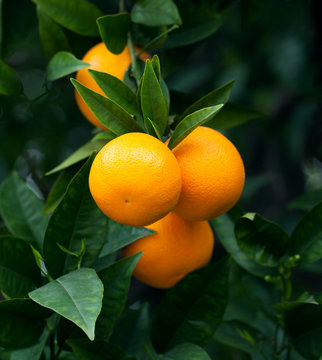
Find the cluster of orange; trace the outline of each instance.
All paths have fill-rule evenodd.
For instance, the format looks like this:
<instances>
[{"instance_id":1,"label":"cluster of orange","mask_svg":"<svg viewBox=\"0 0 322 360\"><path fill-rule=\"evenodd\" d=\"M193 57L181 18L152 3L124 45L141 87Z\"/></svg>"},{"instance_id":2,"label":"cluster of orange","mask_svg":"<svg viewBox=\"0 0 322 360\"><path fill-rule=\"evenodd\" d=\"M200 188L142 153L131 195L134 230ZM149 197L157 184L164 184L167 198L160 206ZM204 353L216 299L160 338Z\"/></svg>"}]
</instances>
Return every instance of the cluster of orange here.
<instances>
[{"instance_id":1,"label":"cluster of orange","mask_svg":"<svg viewBox=\"0 0 322 360\"><path fill-rule=\"evenodd\" d=\"M242 160L235 146L225 137L215 130L205 127L198 127L171 151L165 143L145 133L127 133L111 141L100 150L93 162L89 178L89 185L92 196L102 212L115 221L132 226L144 226L157 232L142 238L125 247L123 251L125 257L142 251L143 253L134 271L134 277L149 285L160 288L171 287L188 273L207 264L211 258L214 242L213 233L207 220L219 216L233 207L240 197L244 184L244 168ZM83 60L91 64L91 68L109 73L121 79L131 60L128 47L119 55L111 54L102 43L90 50ZM78 80L95 91L102 92L88 74L85 68L77 73ZM83 102L77 93L76 98L82 112L95 125L100 126L98 121Z\"/></svg>"}]
</instances>

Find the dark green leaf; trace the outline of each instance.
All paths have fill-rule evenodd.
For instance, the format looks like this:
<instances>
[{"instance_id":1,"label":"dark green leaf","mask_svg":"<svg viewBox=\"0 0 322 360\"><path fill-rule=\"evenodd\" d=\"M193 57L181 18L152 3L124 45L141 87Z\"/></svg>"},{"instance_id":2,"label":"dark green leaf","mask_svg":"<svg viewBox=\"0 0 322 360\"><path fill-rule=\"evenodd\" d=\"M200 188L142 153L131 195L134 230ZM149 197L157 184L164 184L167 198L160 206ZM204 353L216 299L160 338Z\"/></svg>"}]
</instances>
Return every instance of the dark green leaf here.
<instances>
[{"instance_id":1,"label":"dark green leaf","mask_svg":"<svg viewBox=\"0 0 322 360\"><path fill-rule=\"evenodd\" d=\"M218 129L226 129L238 126L250 120L258 118L266 117L268 115L263 113L246 106L230 102L228 102L224 107L220 113L212 120L210 120L207 126L211 128Z\"/></svg>"},{"instance_id":2,"label":"dark green leaf","mask_svg":"<svg viewBox=\"0 0 322 360\"><path fill-rule=\"evenodd\" d=\"M261 266L252 260L242 252L238 245L234 232L234 223L227 213L222 215L210 221L213 225L216 233L221 243L229 254L231 254L234 260L243 268L252 274L263 278L266 274L271 274L271 270L269 268Z\"/></svg>"},{"instance_id":3,"label":"dark green leaf","mask_svg":"<svg viewBox=\"0 0 322 360\"><path fill-rule=\"evenodd\" d=\"M50 274L55 278L64 274L74 269L77 265L77 258L67 254L60 249L57 243L70 251L75 253L79 252L82 246L82 240L86 240L86 251L82 260L82 266L92 266L96 260L102 248L106 238L108 220L96 205L89 191L88 179L89 173L94 156L94 154L73 178L69 185L63 198L53 213L51 217L46 231L44 245L44 257L46 266Z\"/></svg>"},{"instance_id":4,"label":"dark green leaf","mask_svg":"<svg viewBox=\"0 0 322 360\"><path fill-rule=\"evenodd\" d=\"M230 259L226 258L218 262L212 263L205 267L189 274L172 288L165 296L156 311L153 322L152 331L152 337L154 345L159 352L163 352L176 345L185 342L192 342L201 346L205 346L215 331L223 316L228 300L228 279L230 263Z\"/></svg>"},{"instance_id":5,"label":"dark green leaf","mask_svg":"<svg viewBox=\"0 0 322 360\"><path fill-rule=\"evenodd\" d=\"M162 359L167 360L187 360L185 359L194 360L212 360L209 356L206 351L197 345L192 343L184 343L179 345L178 345L166 353Z\"/></svg>"},{"instance_id":6,"label":"dark green leaf","mask_svg":"<svg viewBox=\"0 0 322 360\"><path fill-rule=\"evenodd\" d=\"M219 110L223 107L223 104L205 108L196 111L188 115L176 126L169 142L168 147L171 149L175 148L180 142L190 134L193 130L202 125L216 115Z\"/></svg>"},{"instance_id":7,"label":"dark green leaf","mask_svg":"<svg viewBox=\"0 0 322 360\"><path fill-rule=\"evenodd\" d=\"M100 254L100 258L101 257L111 254L129 244L145 236L151 235L155 232L146 228L138 228L126 225L120 224L110 219L109 218L109 222L107 240Z\"/></svg>"},{"instance_id":8,"label":"dark green leaf","mask_svg":"<svg viewBox=\"0 0 322 360\"><path fill-rule=\"evenodd\" d=\"M151 360L151 353L156 359L158 356L152 345L150 337L150 320L148 308L148 304L144 303L140 308L136 309L129 308L124 311L120 320L117 324L110 339L111 342L125 349L128 354L132 355L141 360Z\"/></svg>"},{"instance_id":9,"label":"dark green leaf","mask_svg":"<svg viewBox=\"0 0 322 360\"><path fill-rule=\"evenodd\" d=\"M124 350L116 345L102 341L96 341L92 342L88 340L84 339L73 339L66 342L70 345L73 351L76 355L79 360L133 360L133 358L127 356Z\"/></svg>"},{"instance_id":10,"label":"dark green leaf","mask_svg":"<svg viewBox=\"0 0 322 360\"><path fill-rule=\"evenodd\" d=\"M40 282L40 272L36 264L32 250L28 243L21 239L8 236L0 236L0 291L4 291L6 295L12 298L26 297L29 291L35 289Z\"/></svg>"},{"instance_id":11,"label":"dark green leaf","mask_svg":"<svg viewBox=\"0 0 322 360\"><path fill-rule=\"evenodd\" d=\"M319 203L305 215L297 225L291 237L291 250L293 254L299 254L301 257L301 264L310 263L319 260L322 256L322 229L321 225L322 221L322 202Z\"/></svg>"},{"instance_id":12,"label":"dark green leaf","mask_svg":"<svg viewBox=\"0 0 322 360\"><path fill-rule=\"evenodd\" d=\"M97 7L90 2L83 0L33 0L43 11L59 24L76 33L86 36L98 36L99 34L96 24L96 19L104 14Z\"/></svg>"},{"instance_id":13,"label":"dark green leaf","mask_svg":"<svg viewBox=\"0 0 322 360\"><path fill-rule=\"evenodd\" d=\"M144 120L146 128L151 129L152 126L153 130L153 133L159 140L163 142L163 138L161 134L161 130L158 128L157 124L156 124L148 117Z\"/></svg>"},{"instance_id":14,"label":"dark green leaf","mask_svg":"<svg viewBox=\"0 0 322 360\"><path fill-rule=\"evenodd\" d=\"M68 185L72 178L75 174L73 170L71 169L66 169L66 170L62 172L52 187L48 196L43 212L45 213L49 213L53 212L63 197L64 194Z\"/></svg>"},{"instance_id":15,"label":"dark green leaf","mask_svg":"<svg viewBox=\"0 0 322 360\"><path fill-rule=\"evenodd\" d=\"M160 82L161 78L161 74L160 63L159 59L157 55L154 55L151 62L154 72L159 82Z\"/></svg>"},{"instance_id":16,"label":"dark green leaf","mask_svg":"<svg viewBox=\"0 0 322 360\"><path fill-rule=\"evenodd\" d=\"M106 95L109 98L123 108L129 113L133 115L138 115L139 111L137 107L136 97L132 90L122 81L115 77L109 74L89 69L89 72L95 81L103 91Z\"/></svg>"},{"instance_id":17,"label":"dark green leaf","mask_svg":"<svg viewBox=\"0 0 322 360\"><path fill-rule=\"evenodd\" d=\"M43 203L26 184L14 171L1 185L0 190L0 209L1 215L7 227L13 235L23 238L33 244L37 249L41 249L48 220L48 216L43 215Z\"/></svg>"},{"instance_id":18,"label":"dark green leaf","mask_svg":"<svg viewBox=\"0 0 322 360\"><path fill-rule=\"evenodd\" d=\"M81 161L86 159L95 151L99 151L106 143L115 138L115 135L109 131L98 134L86 144L82 146L71 155L68 157L60 164L53 169L46 173L47 176L67 168Z\"/></svg>"},{"instance_id":19,"label":"dark green leaf","mask_svg":"<svg viewBox=\"0 0 322 360\"><path fill-rule=\"evenodd\" d=\"M160 84L154 71L151 61L147 60L145 64L145 70L143 75L140 94L141 96L141 106L144 119L149 118L157 125L161 132L162 136L167 126L168 114L168 107L164 97L161 89ZM150 125L147 129L150 134L154 134L154 128Z\"/></svg>"},{"instance_id":20,"label":"dark green leaf","mask_svg":"<svg viewBox=\"0 0 322 360\"><path fill-rule=\"evenodd\" d=\"M39 33L43 48L47 56L50 58L56 53L60 51L65 51L63 50L69 51L70 49L69 43L67 38L62 28L55 22L37 5L37 13L39 25Z\"/></svg>"},{"instance_id":21,"label":"dark green leaf","mask_svg":"<svg viewBox=\"0 0 322 360\"><path fill-rule=\"evenodd\" d=\"M318 304L307 304L307 303L296 307L287 312L285 319L287 332L291 337L296 350L303 356L311 360L319 360L322 353L322 344L320 340L322 335L322 305Z\"/></svg>"},{"instance_id":22,"label":"dark green leaf","mask_svg":"<svg viewBox=\"0 0 322 360\"><path fill-rule=\"evenodd\" d=\"M289 244L289 238L286 232L278 225L265 219L259 215L254 213L247 213L236 221L235 226L235 235L240 249L250 258L261 265L270 266L276 266L280 260L285 254L287 252L287 248Z\"/></svg>"},{"instance_id":23,"label":"dark green leaf","mask_svg":"<svg viewBox=\"0 0 322 360\"><path fill-rule=\"evenodd\" d=\"M307 211L311 210L317 204L322 201L322 189L321 189L313 191L309 192L308 192L301 195L289 203L289 208L291 209Z\"/></svg>"},{"instance_id":24,"label":"dark green leaf","mask_svg":"<svg viewBox=\"0 0 322 360\"><path fill-rule=\"evenodd\" d=\"M132 9L131 14L131 18L133 22L143 24L149 26L159 26L177 24L181 25L182 21L180 15L177 8L175 4L172 0L140 0L135 3Z\"/></svg>"},{"instance_id":25,"label":"dark green leaf","mask_svg":"<svg viewBox=\"0 0 322 360\"><path fill-rule=\"evenodd\" d=\"M162 77L161 76L160 83L161 89L164 97L166 100L168 108L170 108L170 95L168 87L166 83Z\"/></svg>"},{"instance_id":26,"label":"dark green leaf","mask_svg":"<svg viewBox=\"0 0 322 360\"><path fill-rule=\"evenodd\" d=\"M44 319L49 316L51 312L34 303L29 299L15 299L13 300L0 301L0 346L7 348L18 349L30 346L36 343L43 331L45 326L45 322Z\"/></svg>"},{"instance_id":27,"label":"dark green leaf","mask_svg":"<svg viewBox=\"0 0 322 360\"><path fill-rule=\"evenodd\" d=\"M98 26L101 37L104 42L106 46L112 53L116 54L120 54L124 49L127 43L127 35L130 29L131 20L130 14L125 12L112 15L106 15L97 19Z\"/></svg>"},{"instance_id":28,"label":"dark green leaf","mask_svg":"<svg viewBox=\"0 0 322 360\"><path fill-rule=\"evenodd\" d=\"M102 124L115 134L120 135L124 134L128 132L141 132L143 131L132 115L130 114L121 107L109 99L95 92L84 86L75 79L70 79L86 104Z\"/></svg>"},{"instance_id":29,"label":"dark green leaf","mask_svg":"<svg viewBox=\"0 0 322 360\"><path fill-rule=\"evenodd\" d=\"M19 94L23 92L23 86L21 81L15 70L10 67L4 63L5 62L0 61L0 95L6 95L8 96L15 95Z\"/></svg>"},{"instance_id":30,"label":"dark green leaf","mask_svg":"<svg viewBox=\"0 0 322 360\"><path fill-rule=\"evenodd\" d=\"M72 54L66 51L60 51L53 56L49 62L47 69L47 81L54 81L65 76L73 73L77 71L91 65L78 59Z\"/></svg>"},{"instance_id":31,"label":"dark green leaf","mask_svg":"<svg viewBox=\"0 0 322 360\"><path fill-rule=\"evenodd\" d=\"M30 298L37 303L52 310L73 322L84 331L91 341L94 339L94 335L95 323L101 310L103 294L103 285L96 273L93 269L85 268L80 269L60 277L41 287L29 293Z\"/></svg>"},{"instance_id":32,"label":"dark green leaf","mask_svg":"<svg viewBox=\"0 0 322 360\"><path fill-rule=\"evenodd\" d=\"M177 125L183 118L192 113L203 108L217 105L222 104L226 104L230 96L230 95L234 81L231 81L226 84L216 89L205 95L199 99L190 106L180 115L174 120Z\"/></svg>"},{"instance_id":33,"label":"dark green leaf","mask_svg":"<svg viewBox=\"0 0 322 360\"><path fill-rule=\"evenodd\" d=\"M128 293L133 270L142 254L140 253L128 258L123 259L115 263L114 264L98 273L99 276L104 286L104 293L102 305L102 309L97 321L95 334L97 339L107 340L111 334L114 327L124 308Z\"/></svg>"}]
</instances>

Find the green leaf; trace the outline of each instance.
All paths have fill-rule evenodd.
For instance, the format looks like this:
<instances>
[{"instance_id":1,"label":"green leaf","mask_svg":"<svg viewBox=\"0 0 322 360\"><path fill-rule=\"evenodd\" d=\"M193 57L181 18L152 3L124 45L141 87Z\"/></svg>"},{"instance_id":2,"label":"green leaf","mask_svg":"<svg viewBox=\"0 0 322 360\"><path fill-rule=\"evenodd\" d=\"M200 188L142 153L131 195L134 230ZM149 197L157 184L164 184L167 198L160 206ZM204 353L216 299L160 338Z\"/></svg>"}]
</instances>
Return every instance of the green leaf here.
<instances>
[{"instance_id":1,"label":"green leaf","mask_svg":"<svg viewBox=\"0 0 322 360\"><path fill-rule=\"evenodd\" d=\"M102 124L115 134L120 135L124 134L128 132L141 132L143 131L132 115L130 114L120 106L109 99L95 92L84 86L75 79L70 79L86 104Z\"/></svg>"},{"instance_id":2,"label":"green leaf","mask_svg":"<svg viewBox=\"0 0 322 360\"><path fill-rule=\"evenodd\" d=\"M212 360L209 356L206 351L197 345L192 343L184 343L179 345L178 345L166 353L162 359L167 360L187 360L185 359L194 360Z\"/></svg>"},{"instance_id":3,"label":"green leaf","mask_svg":"<svg viewBox=\"0 0 322 360\"><path fill-rule=\"evenodd\" d=\"M322 201L322 189L318 189L320 190L317 190L305 193L296 198L292 201L289 204L289 209L299 210L308 211L312 209L317 204Z\"/></svg>"},{"instance_id":4,"label":"green leaf","mask_svg":"<svg viewBox=\"0 0 322 360\"><path fill-rule=\"evenodd\" d=\"M14 298L24 297L27 296L28 292L36 288L40 283L40 272L38 268L31 248L28 243L21 239L8 236L0 236L0 291L4 291L9 297Z\"/></svg>"},{"instance_id":5,"label":"green leaf","mask_svg":"<svg viewBox=\"0 0 322 360\"><path fill-rule=\"evenodd\" d=\"M75 151L73 154L68 157L60 164L48 172L47 171L46 175L50 175L54 173L65 169L79 162L88 158L94 151L98 151L108 142L116 137L111 131L105 131L107 132L98 133L95 137Z\"/></svg>"},{"instance_id":6,"label":"green leaf","mask_svg":"<svg viewBox=\"0 0 322 360\"><path fill-rule=\"evenodd\" d=\"M66 51L60 51L54 55L51 59L48 64L47 71L47 81L54 81L65 76L73 73L81 69L91 65L78 59L72 54Z\"/></svg>"},{"instance_id":7,"label":"green leaf","mask_svg":"<svg viewBox=\"0 0 322 360\"><path fill-rule=\"evenodd\" d=\"M5 62L0 61L0 95L8 95L6 96L18 95L23 92L23 86L21 81L15 70L10 67L4 63Z\"/></svg>"},{"instance_id":8,"label":"green leaf","mask_svg":"<svg viewBox=\"0 0 322 360\"><path fill-rule=\"evenodd\" d=\"M264 267L258 264L247 256L243 252L238 245L234 232L234 222L229 215L231 211L228 213L220 216L216 218L211 220L211 222L215 229L215 231L221 243L228 253L232 255L233 259L243 268L252 274L259 277L264 278L264 276L269 274L273 274L271 268Z\"/></svg>"},{"instance_id":9,"label":"green leaf","mask_svg":"<svg viewBox=\"0 0 322 360\"><path fill-rule=\"evenodd\" d=\"M38 249L42 249L42 246L44 235L48 220L48 216L43 215L43 203L26 184L14 171L8 178L4 180L0 187L0 213L7 227L13 235L20 237L28 241Z\"/></svg>"},{"instance_id":10,"label":"green leaf","mask_svg":"<svg viewBox=\"0 0 322 360\"><path fill-rule=\"evenodd\" d=\"M45 324L44 319L49 316L51 312L41 307L33 302L29 299L15 299L13 300L0 301L0 347L11 349L18 349L30 346L36 343L44 330Z\"/></svg>"},{"instance_id":11,"label":"green leaf","mask_svg":"<svg viewBox=\"0 0 322 360\"><path fill-rule=\"evenodd\" d=\"M322 335L322 305L318 304L309 304L305 303L292 309L286 313L285 320L286 328L288 333L292 339L293 344L296 350L304 357L311 360L319 360L322 353L322 344L320 340Z\"/></svg>"},{"instance_id":12,"label":"green leaf","mask_svg":"<svg viewBox=\"0 0 322 360\"><path fill-rule=\"evenodd\" d=\"M104 286L104 293L102 305L102 309L97 321L95 334L97 339L107 340L110 336L115 325L121 314L124 309L129 289L132 273L138 261L142 254L140 253L128 258L123 259L115 263L109 267L99 272L98 274Z\"/></svg>"},{"instance_id":13,"label":"green leaf","mask_svg":"<svg viewBox=\"0 0 322 360\"><path fill-rule=\"evenodd\" d=\"M138 308L129 308L124 311L121 318L116 325L110 340L114 344L118 345L126 350L128 354L132 355L141 360L151 360L151 353L154 358L158 358L158 355L152 345L150 337L150 318L148 308L148 304L146 302Z\"/></svg>"},{"instance_id":14,"label":"green leaf","mask_svg":"<svg viewBox=\"0 0 322 360\"><path fill-rule=\"evenodd\" d=\"M90 69L89 72L92 77L106 95L109 98L129 113L133 115L138 115L139 111L137 107L136 97L132 90L122 81L115 77L107 73L97 71Z\"/></svg>"},{"instance_id":15,"label":"green leaf","mask_svg":"<svg viewBox=\"0 0 322 360\"><path fill-rule=\"evenodd\" d=\"M181 141L185 138L195 129L199 126L205 123L217 114L224 105L220 104L215 106L205 108L196 111L186 116L176 127L170 139L168 146L171 149L175 148Z\"/></svg>"},{"instance_id":16,"label":"green leaf","mask_svg":"<svg viewBox=\"0 0 322 360\"><path fill-rule=\"evenodd\" d=\"M44 12L59 24L76 33L85 36L98 36L99 34L96 24L96 19L104 14L96 7L96 6L89 2L84 0L33 0Z\"/></svg>"},{"instance_id":17,"label":"green leaf","mask_svg":"<svg viewBox=\"0 0 322 360\"><path fill-rule=\"evenodd\" d=\"M175 124L178 124L183 118L192 113L203 108L217 105L222 104L226 104L230 96L233 84L234 84L234 80L233 80L203 96L186 109L181 115L177 116L175 120Z\"/></svg>"},{"instance_id":18,"label":"green leaf","mask_svg":"<svg viewBox=\"0 0 322 360\"><path fill-rule=\"evenodd\" d=\"M250 258L261 265L270 266L276 266L282 257L286 254L289 243L289 238L286 232L278 225L265 219L259 215L254 213L247 213L237 220L235 224L235 235L240 249Z\"/></svg>"},{"instance_id":19,"label":"green leaf","mask_svg":"<svg viewBox=\"0 0 322 360\"><path fill-rule=\"evenodd\" d=\"M42 45L44 50L46 54L49 58L53 56L57 52L66 50L66 51L70 50L69 42L62 28L55 22L37 5L37 12L39 27L39 32Z\"/></svg>"},{"instance_id":20,"label":"green leaf","mask_svg":"<svg viewBox=\"0 0 322 360\"><path fill-rule=\"evenodd\" d=\"M71 169L67 169L61 173L52 187L48 196L43 212L47 214L53 212L63 197L64 194L69 183L74 175L75 175L73 170Z\"/></svg>"},{"instance_id":21,"label":"green leaf","mask_svg":"<svg viewBox=\"0 0 322 360\"><path fill-rule=\"evenodd\" d=\"M318 260L322 258L322 229L321 225L322 219L322 202L320 202L303 217L300 221L295 228L291 237L291 252L294 254L299 254L301 257L300 262L304 264L313 262Z\"/></svg>"},{"instance_id":22,"label":"green leaf","mask_svg":"<svg viewBox=\"0 0 322 360\"><path fill-rule=\"evenodd\" d=\"M79 360L136 360L131 357L128 357L124 350L116 345L102 341L96 341L92 342L88 340L84 339L74 339L66 341L69 346L70 345L73 351L76 355Z\"/></svg>"},{"instance_id":23,"label":"green leaf","mask_svg":"<svg viewBox=\"0 0 322 360\"><path fill-rule=\"evenodd\" d=\"M96 273L93 269L85 268L80 269L60 277L41 287L29 293L31 299L42 306L50 309L73 322L84 331L91 341L94 339L95 322L101 310L103 294L103 285Z\"/></svg>"},{"instance_id":24,"label":"green leaf","mask_svg":"<svg viewBox=\"0 0 322 360\"><path fill-rule=\"evenodd\" d=\"M163 138L161 134L161 130L158 128L157 124L156 124L148 117L144 120L146 128L153 128L153 133L159 140L163 142Z\"/></svg>"},{"instance_id":25,"label":"green leaf","mask_svg":"<svg viewBox=\"0 0 322 360\"><path fill-rule=\"evenodd\" d=\"M265 117L268 115L263 113L246 106L230 102L227 103L222 110L214 120L210 120L207 126L214 129L226 129L235 127L245 123L253 119L256 119Z\"/></svg>"},{"instance_id":26,"label":"green leaf","mask_svg":"<svg viewBox=\"0 0 322 360\"><path fill-rule=\"evenodd\" d=\"M177 8L175 4L172 0L140 0L135 3L132 9L131 14L131 18L133 22L143 24L149 26L159 26L176 24L180 25L182 22L180 15Z\"/></svg>"},{"instance_id":27,"label":"green leaf","mask_svg":"<svg viewBox=\"0 0 322 360\"><path fill-rule=\"evenodd\" d=\"M60 249L57 243L72 252L77 253L82 248L82 240L85 239L86 243L86 251L82 261L82 266L92 266L96 260L102 248L106 238L108 220L96 205L89 191L88 179L89 173L94 156L93 154L91 157L74 177L70 183L63 198L53 213L51 217L46 231L44 245L44 256L46 267L51 275L54 278L62 275L76 268L78 262L76 257L68 255Z\"/></svg>"},{"instance_id":28,"label":"green leaf","mask_svg":"<svg viewBox=\"0 0 322 360\"><path fill-rule=\"evenodd\" d=\"M130 14L126 12L116 14L112 15L106 15L97 19L97 24L99 29L100 35L107 48L114 54L120 54L124 49L127 43L127 35L130 30L131 20Z\"/></svg>"},{"instance_id":29,"label":"green leaf","mask_svg":"<svg viewBox=\"0 0 322 360\"><path fill-rule=\"evenodd\" d=\"M161 78L161 74L160 63L159 59L157 55L154 55L151 62L154 72L159 82L160 82Z\"/></svg>"},{"instance_id":30,"label":"green leaf","mask_svg":"<svg viewBox=\"0 0 322 360\"><path fill-rule=\"evenodd\" d=\"M140 95L141 95L141 106L143 115L145 121L148 117L159 127L162 136L167 126L168 114L168 107L164 97L161 89L160 84L154 71L151 61L147 60L145 64L145 68L142 80ZM147 129L150 134L154 134L154 130L152 126L149 126L147 122L145 123L148 125Z\"/></svg>"},{"instance_id":31,"label":"green leaf","mask_svg":"<svg viewBox=\"0 0 322 360\"><path fill-rule=\"evenodd\" d=\"M223 316L228 300L228 279L230 264L230 259L226 258L218 262L212 263L205 267L189 274L182 280L175 285L164 297L156 310L152 326L152 338L157 351L163 352L176 345L185 342L192 342L203 347L207 344L215 331Z\"/></svg>"}]
</instances>

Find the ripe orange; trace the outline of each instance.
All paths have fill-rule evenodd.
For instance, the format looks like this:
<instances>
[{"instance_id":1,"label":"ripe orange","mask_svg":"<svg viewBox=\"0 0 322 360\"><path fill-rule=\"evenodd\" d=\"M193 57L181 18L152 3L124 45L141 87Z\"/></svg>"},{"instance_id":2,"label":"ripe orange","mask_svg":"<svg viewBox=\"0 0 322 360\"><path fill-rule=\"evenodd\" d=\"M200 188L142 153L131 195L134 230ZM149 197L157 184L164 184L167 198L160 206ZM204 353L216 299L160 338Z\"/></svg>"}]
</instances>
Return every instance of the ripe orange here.
<instances>
[{"instance_id":1,"label":"ripe orange","mask_svg":"<svg viewBox=\"0 0 322 360\"><path fill-rule=\"evenodd\" d=\"M126 258L143 250L143 254L139 260L134 270L133 275L139 280L148 285L159 288L168 288L174 285L187 274L192 271L206 265L209 261L212 254L214 243L214 237L208 221L196 222L187 221L170 212L166 217L146 227L157 232L152 235L144 237L130 244L123 249L123 254Z\"/></svg>"},{"instance_id":2,"label":"ripe orange","mask_svg":"<svg viewBox=\"0 0 322 360\"><path fill-rule=\"evenodd\" d=\"M106 96L90 75L87 70L90 69L108 73L122 80L127 69L131 63L131 57L129 48L127 45L121 54L115 55L108 50L102 41L90 49L85 55L82 60L90 64L89 67L79 70L76 75L76 79L85 86L96 92L100 93L102 95ZM106 130L106 127L103 126L87 106L77 91L75 89L75 96L77 104L82 113L91 123L100 128ZM148 53L144 52L140 56L140 60L146 60L150 57ZM135 51L139 51L137 47Z\"/></svg>"},{"instance_id":3,"label":"ripe orange","mask_svg":"<svg viewBox=\"0 0 322 360\"><path fill-rule=\"evenodd\" d=\"M181 189L181 178L179 166L173 154L165 144L150 135L143 133L127 133L111 141L102 148L94 160L89 174L89 185L91 193L97 205L107 216L120 223L135 226L145 226L157 221L174 208L179 198Z\"/></svg>"},{"instance_id":4,"label":"ripe orange","mask_svg":"<svg viewBox=\"0 0 322 360\"><path fill-rule=\"evenodd\" d=\"M216 217L226 212L234 206L240 197L244 186L245 174L243 162L239 153L235 147L227 138L217 131L209 128L200 126L191 133L180 143L172 150L179 164L182 178L182 189L179 201L177 205L173 211L180 217L190 220L208 220Z\"/></svg>"}]
</instances>

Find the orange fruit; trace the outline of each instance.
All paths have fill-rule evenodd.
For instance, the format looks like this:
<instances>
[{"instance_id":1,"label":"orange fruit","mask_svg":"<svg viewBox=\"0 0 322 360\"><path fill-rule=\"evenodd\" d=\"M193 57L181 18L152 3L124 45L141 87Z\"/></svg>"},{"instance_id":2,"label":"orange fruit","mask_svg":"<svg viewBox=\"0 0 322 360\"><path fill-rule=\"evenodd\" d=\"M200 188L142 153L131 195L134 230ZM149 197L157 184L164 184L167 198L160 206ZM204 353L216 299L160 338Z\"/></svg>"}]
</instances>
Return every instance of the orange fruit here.
<instances>
[{"instance_id":1,"label":"orange fruit","mask_svg":"<svg viewBox=\"0 0 322 360\"><path fill-rule=\"evenodd\" d=\"M165 144L150 135L143 133L127 133L112 140L101 149L93 161L89 176L89 185L91 193L97 205L107 216L120 223L135 226L143 226L148 225L160 219L174 208L179 198L181 189L181 178L179 166L173 154Z\"/></svg>"},{"instance_id":2,"label":"orange fruit","mask_svg":"<svg viewBox=\"0 0 322 360\"><path fill-rule=\"evenodd\" d=\"M207 220L217 217L226 212L234 206L240 197L244 186L245 176L243 161L238 151L232 143L223 135L217 131L209 128L200 126L192 132L180 143L172 150L179 164L182 178L182 189L179 201L177 205L173 211L179 216L186 219L196 221Z\"/></svg>"},{"instance_id":3,"label":"orange fruit","mask_svg":"<svg viewBox=\"0 0 322 360\"><path fill-rule=\"evenodd\" d=\"M89 63L89 67L79 70L76 75L76 79L85 86L102 95L106 96L90 75L87 70L90 69L108 73L122 80L127 69L131 63L131 57L129 48L127 45L121 54L114 54L108 50L102 41L90 49L83 57L82 61ZM91 111L75 89L75 96L77 104L84 117L88 119L92 124L102 129L107 130L99 121ZM140 55L140 59L144 61L151 57L148 53L144 52ZM136 48L136 52L140 49Z\"/></svg>"},{"instance_id":4,"label":"orange fruit","mask_svg":"<svg viewBox=\"0 0 322 360\"><path fill-rule=\"evenodd\" d=\"M181 218L171 212L160 220L146 227L157 232L152 235L144 237L126 246L123 250L123 255L127 257L142 251L143 253L136 266L133 273L135 278L148 285L159 288L168 288L173 286L187 274L192 271L206 265L209 261L212 254L214 243L214 236L208 221L194 222L188 221Z\"/></svg>"}]
</instances>

